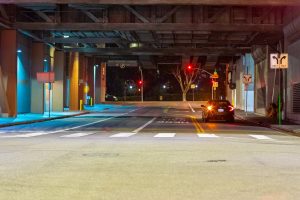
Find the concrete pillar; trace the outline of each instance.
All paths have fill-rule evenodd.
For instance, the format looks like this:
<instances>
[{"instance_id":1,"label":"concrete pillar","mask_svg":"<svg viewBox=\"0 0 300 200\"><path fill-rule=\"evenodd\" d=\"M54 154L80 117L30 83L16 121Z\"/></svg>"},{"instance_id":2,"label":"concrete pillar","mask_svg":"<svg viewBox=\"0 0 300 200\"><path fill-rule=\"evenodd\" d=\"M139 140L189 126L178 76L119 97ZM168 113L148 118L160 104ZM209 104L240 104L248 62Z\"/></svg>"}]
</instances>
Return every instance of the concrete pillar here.
<instances>
[{"instance_id":1,"label":"concrete pillar","mask_svg":"<svg viewBox=\"0 0 300 200\"><path fill-rule=\"evenodd\" d=\"M97 104L101 103L100 97L101 95L101 78L100 74L101 68L98 64L96 64L95 71L95 81L94 88L95 86L94 92L95 90L95 103Z\"/></svg>"},{"instance_id":2,"label":"concrete pillar","mask_svg":"<svg viewBox=\"0 0 300 200\"><path fill-rule=\"evenodd\" d=\"M2 30L0 33L0 69L1 67L0 74L0 103L1 111L5 115L11 117L15 117L17 114L17 35L16 30Z\"/></svg>"},{"instance_id":3,"label":"concrete pillar","mask_svg":"<svg viewBox=\"0 0 300 200\"><path fill-rule=\"evenodd\" d=\"M106 64L107 63L103 62L101 64L100 80L100 102L105 102L106 88Z\"/></svg>"},{"instance_id":4,"label":"concrete pillar","mask_svg":"<svg viewBox=\"0 0 300 200\"><path fill-rule=\"evenodd\" d=\"M79 53L77 52L73 52L71 53L70 54L70 64L69 68L70 84L70 102L69 106L70 110L79 110Z\"/></svg>"},{"instance_id":5,"label":"concrete pillar","mask_svg":"<svg viewBox=\"0 0 300 200\"><path fill-rule=\"evenodd\" d=\"M94 75L94 59L92 58L88 58L87 65L87 83L89 88L88 95L89 96L92 98L93 98L93 103L95 99L94 86L94 80L95 82Z\"/></svg>"},{"instance_id":6,"label":"concrete pillar","mask_svg":"<svg viewBox=\"0 0 300 200\"><path fill-rule=\"evenodd\" d=\"M42 72L45 70L44 69L45 47L43 43L33 43L32 47L32 51L31 74L31 112L34 113L44 113L44 88L43 83L39 83L37 80L37 76L36 73L38 72Z\"/></svg>"},{"instance_id":7,"label":"concrete pillar","mask_svg":"<svg viewBox=\"0 0 300 200\"><path fill-rule=\"evenodd\" d=\"M79 89L79 100L82 100L83 105L86 101L86 93L85 91L87 79L86 75L87 69L87 57L83 56L85 55L80 55L79 58Z\"/></svg>"},{"instance_id":8,"label":"concrete pillar","mask_svg":"<svg viewBox=\"0 0 300 200\"><path fill-rule=\"evenodd\" d=\"M64 87L65 67L64 68L65 61L65 55L63 51L55 51L54 56L54 68L55 78L55 82L53 85L53 111L56 112L63 112L64 110Z\"/></svg>"}]
</instances>

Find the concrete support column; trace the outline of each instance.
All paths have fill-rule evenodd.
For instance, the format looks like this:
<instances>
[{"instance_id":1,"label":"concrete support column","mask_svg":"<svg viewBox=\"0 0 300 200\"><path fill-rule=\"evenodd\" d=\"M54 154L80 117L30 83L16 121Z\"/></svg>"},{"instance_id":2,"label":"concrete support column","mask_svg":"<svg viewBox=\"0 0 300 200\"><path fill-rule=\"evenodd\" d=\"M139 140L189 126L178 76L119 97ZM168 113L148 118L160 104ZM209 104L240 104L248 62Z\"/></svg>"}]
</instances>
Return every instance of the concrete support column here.
<instances>
[{"instance_id":1,"label":"concrete support column","mask_svg":"<svg viewBox=\"0 0 300 200\"><path fill-rule=\"evenodd\" d=\"M106 88L106 63L104 62L101 63L100 74L100 102L105 102Z\"/></svg>"},{"instance_id":2,"label":"concrete support column","mask_svg":"<svg viewBox=\"0 0 300 200\"><path fill-rule=\"evenodd\" d=\"M86 75L87 69L87 57L83 56L85 55L80 55L79 58L79 90L79 100L82 100L82 103L85 104L86 100L86 95L87 95L85 91L87 79Z\"/></svg>"},{"instance_id":3,"label":"concrete support column","mask_svg":"<svg viewBox=\"0 0 300 200\"><path fill-rule=\"evenodd\" d=\"M3 114L10 117L15 117L17 114L17 34L16 30L2 30L0 33L0 107L1 113L5 113Z\"/></svg>"},{"instance_id":4,"label":"concrete support column","mask_svg":"<svg viewBox=\"0 0 300 200\"><path fill-rule=\"evenodd\" d=\"M77 52L71 52L70 55L69 59L70 59L69 67L70 85L70 102L69 106L70 110L79 110L79 53Z\"/></svg>"},{"instance_id":5,"label":"concrete support column","mask_svg":"<svg viewBox=\"0 0 300 200\"><path fill-rule=\"evenodd\" d=\"M55 51L54 56L54 66L55 78L55 82L53 85L53 111L56 112L63 112L64 110L64 85L65 69L65 65L64 67L65 61L65 55L63 51Z\"/></svg>"},{"instance_id":6,"label":"concrete support column","mask_svg":"<svg viewBox=\"0 0 300 200\"><path fill-rule=\"evenodd\" d=\"M45 49L45 47L43 43L33 43L32 47L32 51L31 56L32 54L31 71L31 112L34 113L44 113L44 88L43 83L39 83L37 80L37 76L36 73L39 72L43 72L44 70Z\"/></svg>"},{"instance_id":7,"label":"concrete support column","mask_svg":"<svg viewBox=\"0 0 300 200\"><path fill-rule=\"evenodd\" d=\"M93 104L95 100L94 84L95 82L94 72L95 66L93 58L88 58L87 65L87 83L89 88L88 95L89 96L93 99Z\"/></svg>"}]
</instances>

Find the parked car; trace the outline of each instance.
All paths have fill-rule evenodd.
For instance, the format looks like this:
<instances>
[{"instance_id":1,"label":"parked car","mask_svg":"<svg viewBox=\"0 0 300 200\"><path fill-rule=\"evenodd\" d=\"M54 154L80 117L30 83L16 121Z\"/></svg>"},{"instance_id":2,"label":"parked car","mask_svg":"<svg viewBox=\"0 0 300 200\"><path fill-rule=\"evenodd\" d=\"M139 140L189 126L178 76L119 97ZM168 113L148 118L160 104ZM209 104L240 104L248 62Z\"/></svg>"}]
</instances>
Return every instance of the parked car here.
<instances>
[{"instance_id":1,"label":"parked car","mask_svg":"<svg viewBox=\"0 0 300 200\"><path fill-rule=\"evenodd\" d=\"M230 122L234 122L234 108L229 101L225 100L211 100L209 101L208 101L207 105L201 105L202 109L202 118L203 122L207 122L211 120L224 120Z\"/></svg>"},{"instance_id":2,"label":"parked car","mask_svg":"<svg viewBox=\"0 0 300 200\"><path fill-rule=\"evenodd\" d=\"M118 101L118 98L115 96L108 94L106 94L105 99L107 101Z\"/></svg>"}]
</instances>

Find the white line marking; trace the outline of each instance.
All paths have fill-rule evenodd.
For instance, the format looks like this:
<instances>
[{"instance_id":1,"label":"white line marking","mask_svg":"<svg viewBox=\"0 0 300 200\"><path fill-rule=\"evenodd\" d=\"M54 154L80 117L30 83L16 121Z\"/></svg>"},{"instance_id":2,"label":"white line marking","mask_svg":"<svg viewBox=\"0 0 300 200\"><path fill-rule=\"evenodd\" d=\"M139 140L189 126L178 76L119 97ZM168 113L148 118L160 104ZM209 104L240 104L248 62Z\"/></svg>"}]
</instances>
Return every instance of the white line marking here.
<instances>
[{"instance_id":1,"label":"white line marking","mask_svg":"<svg viewBox=\"0 0 300 200\"><path fill-rule=\"evenodd\" d=\"M24 134L18 135L9 135L3 136L0 138L25 138L39 136L46 135L50 133L48 132L37 132L35 133Z\"/></svg>"},{"instance_id":2,"label":"white line marking","mask_svg":"<svg viewBox=\"0 0 300 200\"><path fill-rule=\"evenodd\" d=\"M267 136L263 135L250 135L248 136L252 137L256 139L263 140L273 140L273 139Z\"/></svg>"},{"instance_id":3,"label":"white line marking","mask_svg":"<svg viewBox=\"0 0 300 200\"><path fill-rule=\"evenodd\" d=\"M192 107L190 103L188 101L188 104L190 108L192 111L192 112L196 112L195 111Z\"/></svg>"},{"instance_id":4,"label":"white line marking","mask_svg":"<svg viewBox=\"0 0 300 200\"><path fill-rule=\"evenodd\" d=\"M137 133L153 122L156 118L155 116L154 118L153 118L149 121L140 127L133 131L131 132L136 133Z\"/></svg>"},{"instance_id":5,"label":"white line marking","mask_svg":"<svg viewBox=\"0 0 300 200\"><path fill-rule=\"evenodd\" d=\"M93 132L91 133L78 133L66 135L61 136L59 137L70 138L74 138L81 137L94 134L97 132Z\"/></svg>"},{"instance_id":6,"label":"white line marking","mask_svg":"<svg viewBox=\"0 0 300 200\"><path fill-rule=\"evenodd\" d=\"M129 132L127 133L120 133L109 136L113 138L118 138L129 137L136 134L137 133Z\"/></svg>"},{"instance_id":7,"label":"white line marking","mask_svg":"<svg viewBox=\"0 0 300 200\"><path fill-rule=\"evenodd\" d=\"M214 134L197 134L199 138L217 138L220 137Z\"/></svg>"},{"instance_id":8,"label":"white line marking","mask_svg":"<svg viewBox=\"0 0 300 200\"><path fill-rule=\"evenodd\" d=\"M27 134L13 135L1 136L1 138L22 138L33 137L45 135L57 133L66 131L71 130L73 130L79 128L84 127L95 124L105 121L121 116L125 115L131 112L133 112L139 109L141 108L139 108L130 111L126 113L121 114L117 116L112 117L104 119L103 119L93 122L78 126L73 127L60 130L49 132L43 132L31 133Z\"/></svg>"},{"instance_id":9,"label":"white line marking","mask_svg":"<svg viewBox=\"0 0 300 200\"><path fill-rule=\"evenodd\" d=\"M160 138L168 138L175 137L176 133L159 133L157 134L153 137Z\"/></svg>"}]
</instances>

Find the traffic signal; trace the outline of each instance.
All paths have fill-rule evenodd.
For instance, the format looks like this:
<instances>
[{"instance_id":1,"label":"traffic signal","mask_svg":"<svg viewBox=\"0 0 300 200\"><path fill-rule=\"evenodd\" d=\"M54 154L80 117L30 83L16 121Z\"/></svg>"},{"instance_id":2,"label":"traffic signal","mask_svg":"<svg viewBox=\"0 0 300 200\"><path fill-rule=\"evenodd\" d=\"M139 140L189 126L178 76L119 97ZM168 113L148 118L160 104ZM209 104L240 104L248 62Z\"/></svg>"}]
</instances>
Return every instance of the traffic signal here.
<instances>
[{"instance_id":1,"label":"traffic signal","mask_svg":"<svg viewBox=\"0 0 300 200\"><path fill-rule=\"evenodd\" d=\"M139 85L142 85L143 83L142 79L141 81L140 79L138 82Z\"/></svg>"},{"instance_id":2,"label":"traffic signal","mask_svg":"<svg viewBox=\"0 0 300 200\"><path fill-rule=\"evenodd\" d=\"M193 68L191 64L190 63L187 67L187 69L188 71L192 71Z\"/></svg>"}]
</instances>

